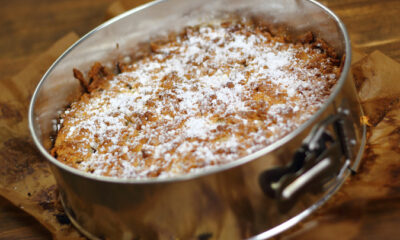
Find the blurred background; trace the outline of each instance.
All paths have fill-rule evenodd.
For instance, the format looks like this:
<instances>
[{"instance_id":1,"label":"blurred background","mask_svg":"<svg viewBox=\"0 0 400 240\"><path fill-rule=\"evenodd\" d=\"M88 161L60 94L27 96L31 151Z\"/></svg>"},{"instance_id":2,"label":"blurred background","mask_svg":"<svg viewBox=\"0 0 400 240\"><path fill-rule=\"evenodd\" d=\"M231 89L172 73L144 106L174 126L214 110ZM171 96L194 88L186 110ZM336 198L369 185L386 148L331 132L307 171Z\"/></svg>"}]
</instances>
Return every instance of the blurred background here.
<instances>
[{"instance_id":1,"label":"blurred background","mask_svg":"<svg viewBox=\"0 0 400 240\"><path fill-rule=\"evenodd\" d=\"M18 72L26 63L32 60L35 56L49 47L57 40L69 32L74 31L80 36L101 23L109 17L107 10L116 1L110 0L59 0L55 1L45 0L0 0L0 73L2 78L11 76ZM325 0L321 2L333 10L345 23L351 36L354 47L358 48L363 51L368 52L378 49L396 60L400 60L400 50L399 46L400 38L400 1L396 0ZM147 1L145 0L124 0L119 3L123 8L128 9Z\"/></svg>"}]
</instances>

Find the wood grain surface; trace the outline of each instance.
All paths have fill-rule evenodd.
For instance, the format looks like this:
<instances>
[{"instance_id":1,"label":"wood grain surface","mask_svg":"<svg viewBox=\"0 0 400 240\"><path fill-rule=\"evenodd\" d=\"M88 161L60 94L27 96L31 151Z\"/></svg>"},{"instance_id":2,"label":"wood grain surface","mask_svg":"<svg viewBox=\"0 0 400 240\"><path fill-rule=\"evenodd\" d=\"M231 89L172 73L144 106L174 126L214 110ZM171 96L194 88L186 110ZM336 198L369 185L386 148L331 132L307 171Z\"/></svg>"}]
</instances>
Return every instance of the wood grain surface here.
<instances>
[{"instance_id":1,"label":"wood grain surface","mask_svg":"<svg viewBox=\"0 0 400 240\"><path fill-rule=\"evenodd\" d=\"M114 2L110 0L59 0L55 1L45 0L0 0L0 81L8 81L39 54L51 46L55 41L69 32L74 31L81 35L103 22L106 18L106 9ZM326 0L321 2L333 10L343 21L347 27L354 47L367 53L378 50L400 62L400 1L396 0ZM16 207L12 205L4 199L0 198L0 239L50 239L51 235L32 218ZM389 222L391 226L399 225L400 217L389 214L387 218L380 220ZM124 7L134 6L144 1L142 0L124 1ZM377 215L388 209L376 207ZM378 206L385 205L384 201L376 205ZM399 206L399 202L395 202L393 206Z\"/></svg>"}]
</instances>

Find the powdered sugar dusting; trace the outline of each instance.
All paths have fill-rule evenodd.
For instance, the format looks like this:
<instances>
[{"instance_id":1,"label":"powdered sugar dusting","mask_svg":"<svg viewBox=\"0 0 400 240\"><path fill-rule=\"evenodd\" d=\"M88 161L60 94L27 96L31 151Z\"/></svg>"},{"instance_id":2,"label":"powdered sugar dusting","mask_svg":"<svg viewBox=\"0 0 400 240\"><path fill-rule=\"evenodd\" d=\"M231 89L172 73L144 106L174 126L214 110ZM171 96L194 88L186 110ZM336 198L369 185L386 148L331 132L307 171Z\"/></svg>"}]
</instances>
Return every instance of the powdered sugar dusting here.
<instances>
[{"instance_id":1,"label":"powdered sugar dusting","mask_svg":"<svg viewBox=\"0 0 400 240\"><path fill-rule=\"evenodd\" d=\"M329 95L331 85L337 80L333 70L324 70L329 61L319 49L314 49L306 44L286 43L279 38L259 32L254 26L242 25L236 29L215 25L206 25L186 29L186 33L178 36L175 40L157 45L152 54L132 64L128 70L116 76L104 86L101 91L95 91L72 106L64 115L64 121L55 145L59 159L75 167L99 175L114 176L128 178L166 177L198 170L207 167L227 163L265 147L293 130L310 117ZM315 59L319 60L316 66Z\"/></svg>"}]
</instances>

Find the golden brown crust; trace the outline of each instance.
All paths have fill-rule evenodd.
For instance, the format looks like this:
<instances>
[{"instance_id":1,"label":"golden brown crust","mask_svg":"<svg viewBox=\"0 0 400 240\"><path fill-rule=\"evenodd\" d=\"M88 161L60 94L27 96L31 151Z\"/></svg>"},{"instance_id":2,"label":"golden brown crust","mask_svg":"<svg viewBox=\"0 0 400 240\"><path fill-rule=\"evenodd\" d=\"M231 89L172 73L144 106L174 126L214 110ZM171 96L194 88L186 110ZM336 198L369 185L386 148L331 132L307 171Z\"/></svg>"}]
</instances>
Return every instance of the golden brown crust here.
<instances>
[{"instance_id":1,"label":"golden brown crust","mask_svg":"<svg viewBox=\"0 0 400 240\"><path fill-rule=\"evenodd\" d=\"M88 88L89 86L82 73L82 72L77 69L73 68L73 74L74 78L78 80L81 86L84 91L85 92L87 93L88 92Z\"/></svg>"},{"instance_id":2,"label":"golden brown crust","mask_svg":"<svg viewBox=\"0 0 400 240\"><path fill-rule=\"evenodd\" d=\"M308 31L294 42L273 27L253 22L226 21L218 25L202 25L185 28L180 34L170 34L167 40L150 42L150 53L136 59L129 65L116 62L116 75L97 61L88 73L88 92L62 116L63 122L52 152L60 161L77 168L100 175L128 178L167 176L186 173L211 166L227 163L264 147L293 130L312 115L329 95L341 72L340 61L332 48ZM74 70L74 76L81 82L85 82L81 73Z\"/></svg>"},{"instance_id":3,"label":"golden brown crust","mask_svg":"<svg viewBox=\"0 0 400 240\"><path fill-rule=\"evenodd\" d=\"M113 74L108 68L104 67L101 63L97 62L95 62L88 74L89 79L89 83L90 83L88 87L88 91L91 92L96 89L105 81L109 79L113 76Z\"/></svg>"}]
</instances>

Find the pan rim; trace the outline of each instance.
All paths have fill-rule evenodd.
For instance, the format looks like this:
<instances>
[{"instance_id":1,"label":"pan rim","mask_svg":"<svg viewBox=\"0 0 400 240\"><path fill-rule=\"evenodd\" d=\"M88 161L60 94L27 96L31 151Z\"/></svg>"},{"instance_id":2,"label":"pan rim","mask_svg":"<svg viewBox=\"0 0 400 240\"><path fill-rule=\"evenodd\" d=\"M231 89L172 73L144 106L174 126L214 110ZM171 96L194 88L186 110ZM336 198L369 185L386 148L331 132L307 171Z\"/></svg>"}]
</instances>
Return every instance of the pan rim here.
<instances>
[{"instance_id":1,"label":"pan rim","mask_svg":"<svg viewBox=\"0 0 400 240\"><path fill-rule=\"evenodd\" d=\"M200 170L198 172L190 173L164 178L142 178L138 179L132 178L110 177L94 175L74 168L62 163L56 159L45 149L35 131L34 117L34 110L39 91L52 71L64 57L82 42L103 28L110 25L119 20L144 9L145 9L169 0L159 0L139 6L109 20L95 28L81 38L68 48L51 66L43 76L37 86L33 94L29 105L28 116L28 120L29 130L35 144L43 156L54 165L60 169L73 174L96 181L123 184L145 184L164 183L182 181L187 181L223 172L233 168L238 167L252 161L273 151L284 145L313 124L326 110L332 103L343 87L350 70L351 58L351 49L350 40L345 26L341 20L329 9L320 3L314 0L305 0L315 5L320 8L330 17L334 19L343 37L345 47L344 50L345 56L343 68L339 79L330 95L323 105L306 121L293 131L269 145L253 153L228 163Z\"/></svg>"}]
</instances>

